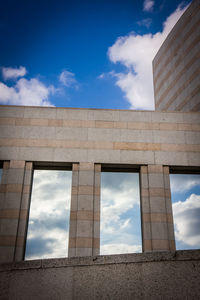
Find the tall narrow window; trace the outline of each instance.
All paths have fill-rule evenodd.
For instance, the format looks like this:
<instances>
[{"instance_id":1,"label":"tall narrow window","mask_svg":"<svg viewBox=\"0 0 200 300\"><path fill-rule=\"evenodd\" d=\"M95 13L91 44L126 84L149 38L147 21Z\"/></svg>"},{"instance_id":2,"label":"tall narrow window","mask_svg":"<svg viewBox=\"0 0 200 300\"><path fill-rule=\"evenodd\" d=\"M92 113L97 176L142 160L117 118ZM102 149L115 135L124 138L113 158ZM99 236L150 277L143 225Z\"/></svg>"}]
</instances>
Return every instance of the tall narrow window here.
<instances>
[{"instance_id":1,"label":"tall narrow window","mask_svg":"<svg viewBox=\"0 0 200 300\"><path fill-rule=\"evenodd\" d=\"M105 172L101 172L101 225L100 248L100 255L107 254L134 253L142 251L141 232L140 205L139 180L139 173Z\"/></svg>"},{"instance_id":2,"label":"tall narrow window","mask_svg":"<svg viewBox=\"0 0 200 300\"><path fill-rule=\"evenodd\" d=\"M175 230L176 248L177 250L190 249L200 249L200 174L170 174L170 180L172 199L172 203L174 223Z\"/></svg>"},{"instance_id":3,"label":"tall narrow window","mask_svg":"<svg viewBox=\"0 0 200 300\"><path fill-rule=\"evenodd\" d=\"M68 254L68 241L69 221L71 190L71 171L41 170L35 170L34 172L31 201L27 238L25 257L26 260L32 259L53 258L66 257Z\"/></svg>"}]
</instances>

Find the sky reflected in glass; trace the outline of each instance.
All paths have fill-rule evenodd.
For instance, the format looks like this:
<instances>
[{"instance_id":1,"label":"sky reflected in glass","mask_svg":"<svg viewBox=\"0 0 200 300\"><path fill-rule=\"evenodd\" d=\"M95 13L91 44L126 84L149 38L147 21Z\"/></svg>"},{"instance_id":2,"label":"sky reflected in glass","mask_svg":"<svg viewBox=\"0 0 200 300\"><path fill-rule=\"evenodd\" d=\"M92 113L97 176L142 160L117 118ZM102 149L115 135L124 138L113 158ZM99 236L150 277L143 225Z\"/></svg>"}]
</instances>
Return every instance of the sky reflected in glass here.
<instances>
[{"instance_id":1,"label":"sky reflected in glass","mask_svg":"<svg viewBox=\"0 0 200 300\"><path fill-rule=\"evenodd\" d=\"M69 221L70 210L71 188L71 171L40 170L35 170L34 172L31 202L26 249L25 258L26 260L35 259L51 258L68 257L68 243Z\"/></svg>"},{"instance_id":2,"label":"sky reflected in glass","mask_svg":"<svg viewBox=\"0 0 200 300\"><path fill-rule=\"evenodd\" d=\"M198 174L190 175L192 174L171 174L170 179L173 213L175 231L176 247L177 250L190 249L200 249L200 175Z\"/></svg>"},{"instance_id":3,"label":"sky reflected in glass","mask_svg":"<svg viewBox=\"0 0 200 300\"><path fill-rule=\"evenodd\" d=\"M142 252L141 231L140 206L139 181L139 173L123 173L101 172L101 225L100 248L100 255L109 254L132 253Z\"/></svg>"}]
</instances>

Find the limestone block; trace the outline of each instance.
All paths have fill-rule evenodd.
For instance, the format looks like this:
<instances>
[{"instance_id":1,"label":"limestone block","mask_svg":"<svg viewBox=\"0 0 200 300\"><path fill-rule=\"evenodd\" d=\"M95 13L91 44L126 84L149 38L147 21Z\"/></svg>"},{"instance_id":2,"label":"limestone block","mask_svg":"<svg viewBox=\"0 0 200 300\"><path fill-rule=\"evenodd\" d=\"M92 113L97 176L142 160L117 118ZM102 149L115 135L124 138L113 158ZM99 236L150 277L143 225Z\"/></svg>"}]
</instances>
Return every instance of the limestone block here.
<instances>
[{"instance_id":1,"label":"limestone block","mask_svg":"<svg viewBox=\"0 0 200 300\"><path fill-rule=\"evenodd\" d=\"M78 195L78 205L77 209L80 210L91 210L92 212L93 206L93 195Z\"/></svg>"},{"instance_id":2,"label":"limestone block","mask_svg":"<svg viewBox=\"0 0 200 300\"><path fill-rule=\"evenodd\" d=\"M167 223L161 222L153 222L151 223L152 231L152 239L158 240L160 240L158 239L163 240L167 239L168 241L168 230Z\"/></svg>"},{"instance_id":3,"label":"limestone block","mask_svg":"<svg viewBox=\"0 0 200 300\"><path fill-rule=\"evenodd\" d=\"M56 117L57 119L70 120L87 120L88 113L88 109L78 109L62 108L57 108Z\"/></svg>"},{"instance_id":4,"label":"limestone block","mask_svg":"<svg viewBox=\"0 0 200 300\"><path fill-rule=\"evenodd\" d=\"M77 220L77 237L85 237L92 238L93 224L91 223L94 223L90 220L86 221L88 220Z\"/></svg>"},{"instance_id":5,"label":"limestone block","mask_svg":"<svg viewBox=\"0 0 200 300\"><path fill-rule=\"evenodd\" d=\"M18 117L23 118L24 116L24 107L19 107L13 106L15 107L9 106L1 106L0 111L0 117L7 118L14 118Z\"/></svg>"},{"instance_id":6,"label":"limestone block","mask_svg":"<svg viewBox=\"0 0 200 300\"><path fill-rule=\"evenodd\" d=\"M197 113L183 113L182 116L183 114L183 119L184 123L188 123L191 124L195 123L196 124L200 124L200 114L199 112Z\"/></svg>"},{"instance_id":7,"label":"limestone block","mask_svg":"<svg viewBox=\"0 0 200 300\"><path fill-rule=\"evenodd\" d=\"M22 127L13 126L1 125L0 136L0 138L23 138L23 132L21 128Z\"/></svg>"},{"instance_id":8,"label":"limestone block","mask_svg":"<svg viewBox=\"0 0 200 300\"><path fill-rule=\"evenodd\" d=\"M94 120L115 121L119 121L119 110L99 110L93 109L95 110L90 109L89 111L88 109L88 114L87 116L88 120Z\"/></svg>"},{"instance_id":9,"label":"limestone block","mask_svg":"<svg viewBox=\"0 0 200 300\"><path fill-rule=\"evenodd\" d=\"M182 113L168 112L161 112L153 111L152 114L152 122L157 122L161 123L159 122L176 123L183 123L183 115Z\"/></svg>"},{"instance_id":10,"label":"limestone block","mask_svg":"<svg viewBox=\"0 0 200 300\"><path fill-rule=\"evenodd\" d=\"M94 195L94 212L100 212L100 195Z\"/></svg>"},{"instance_id":11,"label":"limestone block","mask_svg":"<svg viewBox=\"0 0 200 300\"><path fill-rule=\"evenodd\" d=\"M58 108L48 107L49 108L43 107L42 109L39 107L24 107L24 118L47 119L56 119L57 109Z\"/></svg>"},{"instance_id":12,"label":"limestone block","mask_svg":"<svg viewBox=\"0 0 200 300\"><path fill-rule=\"evenodd\" d=\"M149 213L150 211L150 205L149 198L147 197L142 197L141 200L141 205L142 213Z\"/></svg>"},{"instance_id":13,"label":"limestone block","mask_svg":"<svg viewBox=\"0 0 200 300\"><path fill-rule=\"evenodd\" d=\"M121 150L120 153L120 162L123 163L141 164L154 164L154 152L152 151L133 151Z\"/></svg>"},{"instance_id":14,"label":"limestone block","mask_svg":"<svg viewBox=\"0 0 200 300\"><path fill-rule=\"evenodd\" d=\"M200 166L200 153L199 153L192 152L188 153L188 165L191 166Z\"/></svg>"},{"instance_id":15,"label":"limestone block","mask_svg":"<svg viewBox=\"0 0 200 300\"><path fill-rule=\"evenodd\" d=\"M163 174L161 173L156 173L158 174L154 173L155 174L151 173L153 174L149 174L149 187L152 188L156 187L163 188L164 186Z\"/></svg>"},{"instance_id":16,"label":"limestone block","mask_svg":"<svg viewBox=\"0 0 200 300\"><path fill-rule=\"evenodd\" d=\"M88 140L99 141L119 141L120 139L120 129L101 128L89 128L88 131Z\"/></svg>"},{"instance_id":17,"label":"limestone block","mask_svg":"<svg viewBox=\"0 0 200 300\"><path fill-rule=\"evenodd\" d=\"M11 209L19 209L21 200L21 193L11 192L7 192L5 195L5 203L4 208Z\"/></svg>"},{"instance_id":18,"label":"limestone block","mask_svg":"<svg viewBox=\"0 0 200 300\"><path fill-rule=\"evenodd\" d=\"M70 219L70 240L72 238L76 238L77 228L77 221L75 220Z\"/></svg>"},{"instance_id":19,"label":"limestone block","mask_svg":"<svg viewBox=\"0 0 200 300\"><path fill-rule=\"evenodd\" d=\"M186 143L190 145L191 144L200 144L200 132L192 132L188 131L190 132L185 132L186 139ZM199 116L200 118L200 115Z\"/></svg>"},{"instance_id":20,"label":"limestone block","mask_svg":"<svg viewBox=\"0 0 200 300\"><path fill-rule=\"evenodd\" d=\"M78 141L87 140L88 130L87 128L69 128L65 127L61 128L62 127L57 127L56 129L55 127L56 133L56 139L63 140L76 140Z\"/></svg>"},{"instance_id":21,"label":"limestone block","mask_svg":"<svg viewBox=\"0 0 200 300\"><path fill-rule=\"evenodd\" d=\"M140 177L141 187L147 189L149 186L148 179L148 175L146 174L140 174Z\"/></svg>"},{"instance_id":22,"label":"limestone block","mask_svg":"<svg viewBox=\"0 0 200 300\"><path fill-rule=\"evenodd\" d=\"M42 147L20 147L18 155L18 159L22 159L30 161L54 161L54 149L50 148Z\"/></svg>"},{"instance_id":23,"label":"limestone block","mask_svg":"<svg viewBox=\"0 0 200 300\"><path fill-rule=\"evenodd\" d=\"M56 135L56 128L52 127L38 126L21 126L21 128L20 128L23 133L23 138L26 139L48 139L52 140L55 139Z\"/></svg>"},{"instance_id":24,"label":"limestone block","mask_svg":"<svg viewBox=\"0 0 200 300\"><path fill-rule=\"evenodd\" d=\"M10 246L11 247L7 246L0 246L0 263L10 262L13 261L14 253L14 247Z\"/></svg>"},{"instance_id":25,"label":"limestone block","mask_svg":"<svg viewBox=\"0 0 200 300\"><path fill-rule=\"evenodd\" d=\"M68 162L82 162L87 161L87 154L88 150L84 149L62 149L56 148L54 152L53 159L51 160L59 162L61 161Z\"/></svg>"},{"instance_id":26,"label":"limestone block","mask_svg":"<svg viewBox=\"0 0 200 300\"><path fill-rule=\"evenodd\" d=\"M2 235L6 235L5 236L11 235L15 236L17 231L18 221L17 219L1 219L1 222L0 235L4 236Z\"/></svg>"},{"instance_id":27,"label":"limestone block","mask_svg":"<svg viewBox=\"0 0 200 300\"><path fill-rule=\"evenodd\" d=\"M163 197L152 197L151 195L150 200L150 211L153 213L165 213L166 211L166 207L165 198Z\"/></svg>"},{"instance_id":28,"label":"limestone block","mask_svg":"<svg viewBox=\"0 0 200 300\"><path fill-rule=\"evenodd\" d=\"M98 221L94 221L94 236L92 237L97 238L101 237L100 236L100 222Z\"/></svg>"},{"instance_id":29,"label":"limestone block","mask_svg":"<svg viewBox=\"0 0 200 300\"><path fill-rule=\"evenodd\" d=\"M171 166L172 165L178 165L187 166L188 164L188 154L185 152L176 152L156 151L155 154L155 163L158 164L163 164Z\"/></svg>"},{"instance_id":30,"label":"limestone block","mask_svg":"<svg viewBox=\"0 0 200 300\"><path fill-rule=\"evenodd\" d=\"M120 161L120 150L103 150L89 149L88 152L88 157L86 161L92 162L105 163L110 163L112 161L114 163L119 163Z\"/></svg>"},{"instance_id":31,"label":"limestone block","mask_svg":"<svg viewBox=\"0 0 200 300\"><path fill-rule=\"evenodd\" d=\"M120 129L121 133L121 137L120 141L123 142L134 142L138 143L140 142L151 143L153 142L153 138L152 131L148 130L136 130L124 129Z\"/></svg>"},{"instance_id":32,"label":"limestone block","mask_svg":"<svg viewBox=\"0 0 200 300\"><path fill-rule=\"evenodd\" d=\"M93 185L94 181L94 172L90 171L79 171L79 185L83 186L84 185Z\"/></svg>"},{"instance_id":33,"label":"limestone block","mask_svg":"<svg viewBox=\"0 0 200 300\"><path fill-rule=\"evenodd\" d=\"M8 172L7 179L7 183L12 184L22 184L24 176L24 169L9 169Z\"/></svg>"},{"instance_id":34,"label":"limestone block","mask_svg":"<svg viewBox=\"0 0 200 300\"><path fill-rule=\"evenodd\" d=\"M171 131L163 130L165 131L159 130L161 131L154 130L153 133L153 138L155 143L159 143L174 144L185 144L185 135L183 131Z\"/></svg>"},{"instance_id":35,"label":"limestone block","mask_svg":"<svg viewBox=\"0 0 200 300\"><path fill-rule=\"evenodd\" d=\"M151 235L152 237L151 232L151 223L149 222L144 222L142 226L143 238L144 239L151 240Z\"/></svg>"},{"instance_id":36,"label":"limestone block","mask_svg":"<svg viewBox=\"0 0 200 300\"><path fill-rule=\"evenodd\" d=\"M92 248L76 248L76 256L92 256Z\"/></svg>"},{"instance_id":37,"label":"limestone block","mask_svg":"<svg viewBox=\"0 0 200 300\"><path fill-rule=\"evenodd\" d=\"M119 121L132 122L141 122L141 120L145 122L151 122L152 114L152 112L142 111L134 111L128 110L130 111L119 111L120 117Z\"/></svg>"}]
</instances>

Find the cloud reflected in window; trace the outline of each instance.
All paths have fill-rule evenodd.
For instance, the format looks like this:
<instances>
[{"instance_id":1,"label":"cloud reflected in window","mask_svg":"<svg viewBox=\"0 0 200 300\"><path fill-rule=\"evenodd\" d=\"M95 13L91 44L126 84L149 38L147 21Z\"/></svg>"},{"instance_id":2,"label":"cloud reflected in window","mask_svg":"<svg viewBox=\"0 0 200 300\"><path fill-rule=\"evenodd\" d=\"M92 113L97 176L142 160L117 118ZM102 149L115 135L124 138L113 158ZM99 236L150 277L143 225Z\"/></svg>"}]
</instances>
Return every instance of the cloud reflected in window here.
<instances>
[{"instance_id":1,"label":"cloud reflected in window","mask_svg":"<svg viewBox=\"0 0 200 300\"><path fill-rule=\"evenodd\" d=\"M140 208L139 181L139 173L122 173L102 172L101 177L101 226L100 249L100 255L109 254L132 253L142 252L141 231Z\"/></svg>"},{"instance_id":2,"label":"cloud reflected in window","mask_svg":"<svg viewBox=\"0 0 200 300\"><path fill-rule=\"evenodd\" d=\"M51 258L68 257L68 243L69 221L70 208L71 190L71 171L40 170L35 170L34 172L33 183L30 212L28 228L27 240L25 258L26 260L35 259Z\"/></svg>"},{"instance_id":3,"label":"cloud reflected in window","mask_svg":"<svg viewBox=\"0 0 200 300\"><path fill-rule=\"evenodd\" d=\"M170 174L170 180L172 199L173 214L175 231L176 247L177 250L196 249L200 249L200 174L194 174L192 175L188 174Z\"/></svg>"}]
</instances>

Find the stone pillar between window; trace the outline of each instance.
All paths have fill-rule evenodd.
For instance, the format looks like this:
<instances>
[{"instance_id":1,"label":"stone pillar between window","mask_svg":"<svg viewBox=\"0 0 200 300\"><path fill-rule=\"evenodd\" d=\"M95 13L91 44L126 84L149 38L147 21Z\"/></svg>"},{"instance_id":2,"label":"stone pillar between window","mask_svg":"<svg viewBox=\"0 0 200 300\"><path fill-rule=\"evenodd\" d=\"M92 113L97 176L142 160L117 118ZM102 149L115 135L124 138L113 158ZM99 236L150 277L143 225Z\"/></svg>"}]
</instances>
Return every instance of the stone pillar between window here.
<instances>
[{"instance_id":1,"label":"stone pillar between window","mask_svg":"<svg viewBox=\"0 0 200 300\"><path fill-rule=\"evenodd\" d=\"M4 161L3 168L2 183L0 187L0 198L1 196L0 205L0 262L10 262L23 259L24 248L26 236L26 230L29 206L30 192L31 188L32 168L32 163L21 161L12 160L10 161Z\"/></svg>"},{"instance_id":2,"label":"stone pillar between window","mask_svg":"<svg viewBox=\"0 0 200 300\"><path fill-rule=\"evenodd\" d=\"M141 197L141 205L142 227L143 249L144 252L162 251L175 251L175 244L174 231L172 209L170 188L169 175L169 167L160 165L149 165L147 166L141 166L140 171Z\"/></svg>"},{"instance_id":3,"label":"stone pillar between window","mask_svg":"<svg viewBox=\"0 0 200 300\"><path fill-rule=\"evenodd\" d=\"M99 254L100 244L100 177L101 167L99 164L89 163L81 163L77 164L73 164L72 169L72 189L71 206L70 219L69 242L69 250L68 257L79 256L90 256Z\"/></svg>"}]
</instances>

